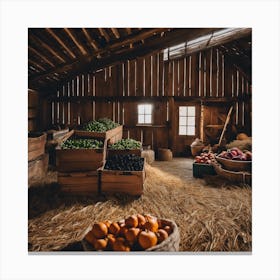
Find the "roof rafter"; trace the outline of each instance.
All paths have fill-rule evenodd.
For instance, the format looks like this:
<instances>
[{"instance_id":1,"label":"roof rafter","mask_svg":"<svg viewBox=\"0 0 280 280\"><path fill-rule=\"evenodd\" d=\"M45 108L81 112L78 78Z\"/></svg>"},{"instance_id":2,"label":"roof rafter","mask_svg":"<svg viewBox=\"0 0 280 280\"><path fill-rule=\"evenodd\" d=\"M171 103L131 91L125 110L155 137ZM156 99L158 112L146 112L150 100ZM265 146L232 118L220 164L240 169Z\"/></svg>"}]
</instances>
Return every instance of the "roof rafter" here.
<instances>
[{"instance_id":1,"label":"roof rafter","mask_svg":"<svg viewBox=\"0 0 280 280\"><path fill-rule=\"evenodd\" d=\"M64 30L72 40L74 43L78 48L82 54L82 55L86 55L87 53L87 52L84 48L78 41L74 34L73 34L69 28L64 28Z\"/></svg>"}]
</instances>

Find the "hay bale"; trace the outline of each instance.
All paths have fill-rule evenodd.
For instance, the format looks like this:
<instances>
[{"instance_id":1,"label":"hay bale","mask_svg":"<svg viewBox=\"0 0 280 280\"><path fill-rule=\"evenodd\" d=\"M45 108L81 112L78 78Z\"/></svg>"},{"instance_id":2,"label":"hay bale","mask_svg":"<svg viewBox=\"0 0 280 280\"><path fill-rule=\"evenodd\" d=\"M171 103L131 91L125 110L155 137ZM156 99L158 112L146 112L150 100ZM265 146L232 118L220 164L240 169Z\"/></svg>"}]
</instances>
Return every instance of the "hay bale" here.
<instances>
[{"instance_id":1,"label":"hay bale","mask_svg":"<svg viewBox=\"0 0 280 280\"><path fill-rule=\"evenodd\" d=\"M155 158L155 152L152 150L143 150L141 153L141 157L144 157L145 158L147 163L150 164L154 162Z\"/></svg>"},{"instance_id":2,"label":"hay bale","mask_svg":"<svg viewBox=\"0 0 280 280\"><path fill-rule=\"evenodd\" d=\"M252 151L252 140L253 139L249 138L245 140L235 140L226 145L227 150L228 149L232 149L230 148L236 147L243 151L245 150Z\"/></svg>"},{"instance_id":3,"label":"hay bale","mask_svg":"<svg viewBox=\"0 0 280 280\"><path fill-rule=\"evenodd\" d=\"M158 160L163 161L171 161L173 157L172 151L170 149L166 149L160 148L158 150Z\"/></svg>"}]
</instances>

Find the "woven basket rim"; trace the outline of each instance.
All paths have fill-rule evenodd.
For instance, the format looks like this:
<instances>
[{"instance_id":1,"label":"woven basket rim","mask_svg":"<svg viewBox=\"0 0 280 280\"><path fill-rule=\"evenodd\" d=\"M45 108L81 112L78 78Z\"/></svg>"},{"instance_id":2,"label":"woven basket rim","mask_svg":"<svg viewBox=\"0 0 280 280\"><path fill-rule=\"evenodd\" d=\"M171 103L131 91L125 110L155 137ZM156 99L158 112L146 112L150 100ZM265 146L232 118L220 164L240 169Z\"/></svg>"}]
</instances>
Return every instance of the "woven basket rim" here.
<instances>
[{"instance_id":1,"label":"woven basket rim","mask_svg":"<svg viewBox=\"0 0 280 280\"><path fill-rule=\"evenodd\" d=\"M247 161L243 160L245 161L239 160L237 160L227 159L216 155L216 157L215 155L216 159L227 162L234 163L232 162L241 163L248 163L248 164L253 162L251 161L249 161L245 160Z\"/></svg>"}]
</instances>

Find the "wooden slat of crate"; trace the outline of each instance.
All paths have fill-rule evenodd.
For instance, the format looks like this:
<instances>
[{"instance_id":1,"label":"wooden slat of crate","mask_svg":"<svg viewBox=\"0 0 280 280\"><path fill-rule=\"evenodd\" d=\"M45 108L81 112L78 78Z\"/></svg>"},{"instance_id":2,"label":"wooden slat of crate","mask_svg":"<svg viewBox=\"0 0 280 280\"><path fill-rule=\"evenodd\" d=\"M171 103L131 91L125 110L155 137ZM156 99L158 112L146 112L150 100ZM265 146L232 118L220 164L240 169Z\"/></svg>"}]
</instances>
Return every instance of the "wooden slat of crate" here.
<instances>
[{"instance_id":1,"label":"wooden slat of crate","mask_svg":"<svg viewBox=\"0 0 280 280\"><path fill-rule=\"evenodd\" d=\"M103 165L101 169L100 178L100 187L101 193L107 193L111 194L118 193L123 193L138 196L143 194L143 188L145 177L145 168L141 171L121 171L109 170L105 170Z\"/></svg>"},{"instance_id":2,"label":"wooden slat of crate","mask_svg":"<svg viewBox=\"0 0 280 280\"><path fill-rule=\"evenodd\" d=\"M57 170L60 172L66 172L85 171L96 170L102 166L106 155L104 149L66 149L64 150L57 146L56 153L56 160Z\"/></svg>"},{"instance_id":3,"label":"wooden slat of crate","mask_svg":"<svg viewBox=\"0 0 280 280\"><path fill-rule=\"evenodd\" d=\"M141 153L142 149L129 149L119 150L107 149L107 157L109 157L115 155L126 155L133 154L138 156L141 157Z\"/></svg>"},{"instance_id":4,"label":"wooden slat of crate","mask_svg":"<svg viewBox=\"0 0 280 280\"><path fill-rule=\"evenodd\" d=\"M61 190L64 192L79 194L98 194L99 192L99 171L91 171L87 172L83 172L65 173L58 173L58 182L61 186Z\"/></svg>"},{"instance_id":5,"label":"wooden slat of crate","mask_svg":"<svg viewBox=\"0 0 280 280\"><path fill-rule=\"evenodd\" d=\"M43 155L45 150L46 138L46 134L44 133L40 135L37 136L39 137L28 137L28 161L30 161L34 160L39 157Z\"/></svg>"}]
</instances>

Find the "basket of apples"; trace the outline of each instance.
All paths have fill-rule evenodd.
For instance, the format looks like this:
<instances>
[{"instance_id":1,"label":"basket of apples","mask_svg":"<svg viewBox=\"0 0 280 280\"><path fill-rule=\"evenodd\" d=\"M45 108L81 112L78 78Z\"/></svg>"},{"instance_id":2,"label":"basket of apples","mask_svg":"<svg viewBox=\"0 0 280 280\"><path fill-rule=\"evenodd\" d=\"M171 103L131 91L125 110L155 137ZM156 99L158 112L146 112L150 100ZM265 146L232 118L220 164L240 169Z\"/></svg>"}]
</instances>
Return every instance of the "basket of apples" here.
<instances>
[{"instance_id":1,"label":"basket of apples","mask_svg":"<svg viewBox=\"0 0 280 280\"><path fill-rule=\"evenodd\" d=\"M232 148L222 152L216 156L216 160L226 169L232 171L251 171L252 165L252 153L249 151L241 151L239 148L235 147L233 148Z\"/></svg>"}]
</instances>

